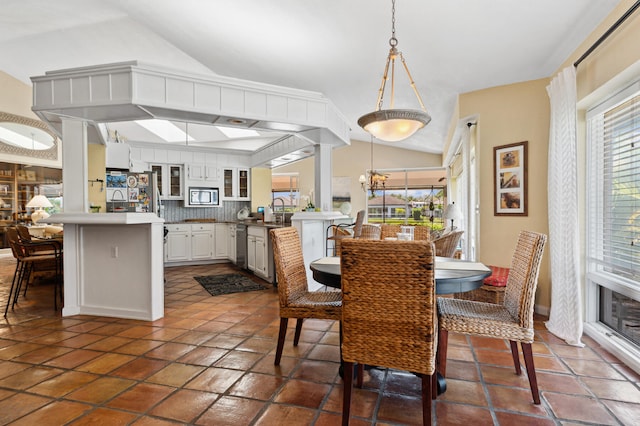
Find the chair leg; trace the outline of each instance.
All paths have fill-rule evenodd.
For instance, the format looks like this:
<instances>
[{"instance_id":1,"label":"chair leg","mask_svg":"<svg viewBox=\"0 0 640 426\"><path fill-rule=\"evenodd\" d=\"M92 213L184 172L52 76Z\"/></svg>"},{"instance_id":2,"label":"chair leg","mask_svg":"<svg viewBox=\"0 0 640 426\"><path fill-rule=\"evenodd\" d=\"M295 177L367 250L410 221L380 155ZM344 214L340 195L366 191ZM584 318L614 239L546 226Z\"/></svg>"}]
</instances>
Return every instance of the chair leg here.
<instances>
[{"instance_id":1,"label":"chair leg","mask_svg":"<svg viewBox=\"0 0 640 426\"><path fill-rule=\"evenodd\" d=\"M534 404L541 404L540 400L538 387L537 382L532 351L532 345L529 343L521 343L523 353L528 377L532 393Z\"/></svg>"},{"instance_id":2,"label":"chair leg","mask_svg":"<svg viewBox=\"0 0 640 426\"><path fill-rule=\"evenodd\" d=\"M448 330L447 330L439 326L438 333L437 363L438 370L443 378L447 377L446 376L446 366L448 343Z\"/></svg>"},{"instance_id":3,"label":"chair leg","mask_svg":"<svg viewBox=\"0 0 640 426\"><path fill-rule=\"evenodd\" d=\"M521 375L521 368L518 349L516 341L510 341L510 346L515 369L517 375Z\"/></svg>"},{"instance_id":4,"label":"chair leg","mask_svg":"<svg viewBox=\"0 0 640 426\"><path fill-rule=\"evenodd\" d=\"M276 354L275 358L274 365L279 366L283 350L286 334L288 322L288 318L281 318L277 345Z\"/></svg>"},{"instance_id":5,"label":"chair leg","mask_svg":"<svg viewBox=\"0 0 640 426\"><path fill-rule=\"evenodd\" d=\"M357 386L358 388L362 388L363 384L364 368L364 364L360 363L358 363L357 366Z\"/></svg>"},{"instance_id":6,"label":"chair leg","mask_svg":"<svg viewBox=\"0 0 640 426\"><path fill-rule=\"evenodd\" d=\"M293 341L294 346L297 346L299 342L299 340L301 333L303 321L303 318L298 318L296 324L295 332L294 337L294 343Z\"/></svg>"},{"instance_id":7,"label":"chair leg","mask_svg":"<svg viewBox=\"0 0 640 426\"><path fill-rule=\"evenodd\" d=\"M28 284L30 277L32 268L32 264L29 262L23 262L23 265L21 269L21 273L18 279L17 286L14 296L12 307L12 310L18 302L19 294L23 284L24 283ZM26 291L25 294L26 296Z\"/></svg>"},{"instance_id":8,"label":"chair leg","mask_svg":"<svg viewBox=\"0 0 640 426\"><path fill-rule=\"evenodd\" d=\"M11 304L12 299L12 295L14 291L19 291L19 288L17 288L17 284L19 281L22 272L21 270L23 266L22 262L19 260L17 260L16 266L9 293L5 310L4 317L6 317L8 312L9 305Z\"/></svg>"},{"instance_id":9,"label":"chair leg","mask_svg":"<svg viewBox=\"0 0 640 426\"><path fill-rule=\"evenodd\" d=\"M433 375L422 375L422 386L423 418L423 425L432 425L432 410L433 386L433 382L435 382L435 370Z\"/></svg>"},{"instance_id":10,"label":"chair leg","mask_svg":"<svg viewBox=\"0 0 640 426\"><path fill-rule=\"evenodd\" d=\"M436 400L438 393L438 373L437 368L431 379L431 387L432 385L431 394L432 400Z\"/></svg>"},{"instance_id":11,"label":"chair leg","mask_svg":"<svg viewBox=\"0 0 640 426\"><path fill-rule=\"evenodd\" d=\"M353 362L348 362L344 361L344 378L343 399L342 422L342 426L348 426L349 423L351 398L353 385Z\"/></svg>"}]
</instances>

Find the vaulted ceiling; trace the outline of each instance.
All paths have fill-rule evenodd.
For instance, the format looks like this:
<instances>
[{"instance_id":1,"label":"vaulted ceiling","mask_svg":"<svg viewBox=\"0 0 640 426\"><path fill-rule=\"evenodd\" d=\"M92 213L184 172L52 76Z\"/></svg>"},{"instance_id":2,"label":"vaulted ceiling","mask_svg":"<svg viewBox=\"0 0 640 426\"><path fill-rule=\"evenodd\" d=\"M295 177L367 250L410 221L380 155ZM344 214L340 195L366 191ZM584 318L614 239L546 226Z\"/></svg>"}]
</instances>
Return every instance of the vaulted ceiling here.
<instances>
[{"instance_id":1,"label":"vaulted ceiling","mask_svg":"<svg viewBox=\"0 0 640 426\"><path fill-rule=\"evenodd\" d=\"M356 125L360 116L374 109L391 35L391 0L232 0L2 0L0 16L0 70L30 84L30 77L54 70L134 60L204 75L216 74L324 93L351 123L351 139L369 141L369 135ZM414 136L399 145L409 149L437 153L442 151L458 94L475 90L550 76L620 1L616 0L544 0L526 1L504 0L396 0L396 38L433 122ZM419 108L402 71L397 69L396 107Z\"/></svg>"}]
</instances>

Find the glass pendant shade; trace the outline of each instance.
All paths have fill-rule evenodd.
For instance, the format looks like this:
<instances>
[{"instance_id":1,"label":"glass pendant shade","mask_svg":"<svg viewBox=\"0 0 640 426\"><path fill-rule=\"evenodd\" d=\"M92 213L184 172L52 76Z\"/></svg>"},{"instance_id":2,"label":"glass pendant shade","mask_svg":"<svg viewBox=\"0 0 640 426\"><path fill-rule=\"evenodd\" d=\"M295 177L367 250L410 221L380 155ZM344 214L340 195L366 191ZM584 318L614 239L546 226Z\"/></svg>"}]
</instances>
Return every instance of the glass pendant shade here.
<instances>
[{"instance_id":1,"label":"glass pendant shade","mask_svg":"<svg viewBox=\"0 0 640 426\"><path fill-rule=\"evenodd\" d=\"M404 109L389 109L371 112L363 116L358 120L358 124L377 139L390 142L395 142L403 140L411 136L431 121L431 117L424 111Z\"/></svg>"}]
</instances>

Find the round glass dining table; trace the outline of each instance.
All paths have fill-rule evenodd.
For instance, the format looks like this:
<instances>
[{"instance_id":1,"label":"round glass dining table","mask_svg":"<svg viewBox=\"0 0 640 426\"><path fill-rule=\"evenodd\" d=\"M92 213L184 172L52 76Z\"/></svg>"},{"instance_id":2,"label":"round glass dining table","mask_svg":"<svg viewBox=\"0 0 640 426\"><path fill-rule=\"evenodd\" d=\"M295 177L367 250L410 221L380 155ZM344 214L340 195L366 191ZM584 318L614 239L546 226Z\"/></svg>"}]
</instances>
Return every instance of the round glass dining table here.
<instances>
[{"instance_id":1,"label":"round glass dining table","mask_svg":"<svg viewBox=\"0 0 640 426\"><path fill-rule=\"evenodd\" d=\"M485 278L491 275L491 270L481 263L452 258L436 257L435 268L435 274L436 294L450 294L471 291L481 287ZM310 268L312 271L314 280L329 287L337 288L341 288L340 257L324 257L310 262Z\"/></svg>"},{"instance_id":2,"label":"round glass dining table","mask_svg":"<svg viewBox=\"0 0 640 426\"><path fill-rule=\"evenodd\" d=\"M471 291L481 287L485 278L491 275L491 270L481 263L452 258L436 257L435 266L435 281L436 293L440 295ZM337 288L341 288L341 280L340 257L324 257L311 262L309 267L312 271L314 280L329 287ZM437 393L440 394L446 391L446 381L438 372L437 377ZM342 377L343 369L342 364L340 367L340 376Z\"/></svg>"}]
</instances>

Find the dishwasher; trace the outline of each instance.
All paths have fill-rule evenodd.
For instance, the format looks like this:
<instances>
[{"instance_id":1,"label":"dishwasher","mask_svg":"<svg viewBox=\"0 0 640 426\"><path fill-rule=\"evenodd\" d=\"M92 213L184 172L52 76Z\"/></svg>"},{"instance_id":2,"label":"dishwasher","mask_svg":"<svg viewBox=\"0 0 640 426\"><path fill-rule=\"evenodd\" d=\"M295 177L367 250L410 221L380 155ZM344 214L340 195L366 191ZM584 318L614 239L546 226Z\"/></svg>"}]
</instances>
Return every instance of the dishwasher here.
<instances>
[{"instance_id":1,"label":"dishwasher","mask_svg":"<svg viewBox=\"0 0 640 426\"><path fill-rule=\"evenodd\" d=\"M247 269L247 225L243 224L236 224L236 265L243 269Z\"/></svg>"}]
</instances>

